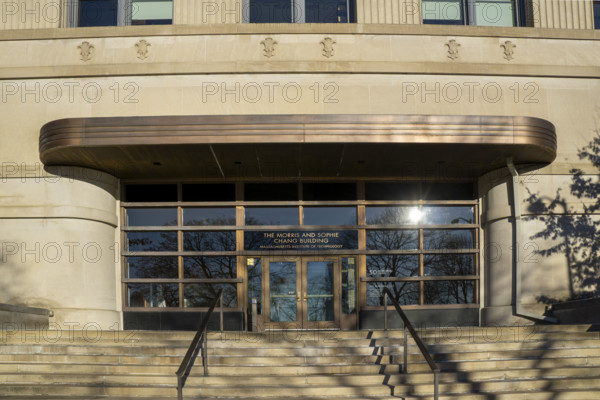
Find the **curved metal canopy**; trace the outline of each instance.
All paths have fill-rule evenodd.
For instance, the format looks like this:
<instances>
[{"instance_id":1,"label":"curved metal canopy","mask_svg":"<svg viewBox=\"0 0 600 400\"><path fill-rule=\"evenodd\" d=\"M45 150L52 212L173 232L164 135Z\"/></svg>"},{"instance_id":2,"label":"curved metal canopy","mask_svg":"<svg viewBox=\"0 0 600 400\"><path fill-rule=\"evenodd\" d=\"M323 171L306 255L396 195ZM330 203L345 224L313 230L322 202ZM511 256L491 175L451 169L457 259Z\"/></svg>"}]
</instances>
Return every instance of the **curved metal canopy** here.
<instances>
[{"instance_id":1,"label":"curved metal canopy","mask_svg":"<svg viewBox=\"0 0 600 400\"><path fill-rule=\"evenodd\" d=\"M352 178L371 177L420 178L471 178L504 166L507 157L512 157L516 164L545 164L555 160L557 144L554 126L546 120L530 117L485 116L399 115L269 115L112 117L59 119L45 124L40 132L40 158L45 165L72 165L102 170L120 178L142 179L149 178L247 179L274 178Z\"/></svg>"}]
</instances>

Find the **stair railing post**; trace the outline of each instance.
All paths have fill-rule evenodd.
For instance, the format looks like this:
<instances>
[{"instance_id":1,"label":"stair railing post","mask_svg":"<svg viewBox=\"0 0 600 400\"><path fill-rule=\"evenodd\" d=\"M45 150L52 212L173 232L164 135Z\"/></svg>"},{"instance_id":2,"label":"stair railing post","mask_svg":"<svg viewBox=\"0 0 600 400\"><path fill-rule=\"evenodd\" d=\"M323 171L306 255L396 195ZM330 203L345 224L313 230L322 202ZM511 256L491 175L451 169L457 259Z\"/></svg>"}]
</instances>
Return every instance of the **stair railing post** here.
<instances>
[{"instance_id":1,"label":"stair railing post","mask_svg":"<svg viewBox=\"0 0 600 400\"><path fill-rule=\"evenodd\" d=\"M182 379L179 375L177 378L177 390L178 400L183 400L183 396L182 391L183 388Z\"/></svg>"},{"instance_id":2,"label":"stair railing post","mask_svg":"<svg viewBox=\"0 0 600 400\"><path fill-rule=\"evenodd\" d=\"M434 400L438 400L439 398L439 389L438 385L439 383L438 372L436 371L434 371Z\"/></svg>"},{"instance_id":3,"label":"stair railing post","mask_svg":"<svg viewBox=\"0 0 600 400\"><path fill-rule=\"evenodd\" d=\"M388 292L384 293L384 331L388 332L387 331L388 329L387 318L388 314L387 313L387 309L388 297L387 293Z\"/></svg>"},{"instance_id":4,"label":"stair railing post","mask_svg":"<svg viewBox=\"0 0 600 400\"><path fill-rule=\"evenodd\" d=\"M408 373L407 369L408 361L408 341L407 328L405 324L404 326L404 330L403 334L404 338L404 351L403 349L404 357L404 362L403 373Z\"/></svg>"},{"instance_id":5,"label":"stair railing post","mask_svg":"<svg viewBox=\"0 0 600 400\"><path fill-rule=\"evenodd\" d=\"M204 342L202 347L204 364L204 376L208 376L208 358L207 343L207 339L208 333L206 330L203 335L203 340Z\"/></svg>"},{"instance_id":6,"label":"stair railing post","mask_svg":"<svg viewBox=\"0 0 600 400\"><path fill-rule=\"evenodd\" d=\"M220 331L221 341L223 338L224 323L223 318L223 292L221 292L220 299Z\"/></svg>"}]
</instances>

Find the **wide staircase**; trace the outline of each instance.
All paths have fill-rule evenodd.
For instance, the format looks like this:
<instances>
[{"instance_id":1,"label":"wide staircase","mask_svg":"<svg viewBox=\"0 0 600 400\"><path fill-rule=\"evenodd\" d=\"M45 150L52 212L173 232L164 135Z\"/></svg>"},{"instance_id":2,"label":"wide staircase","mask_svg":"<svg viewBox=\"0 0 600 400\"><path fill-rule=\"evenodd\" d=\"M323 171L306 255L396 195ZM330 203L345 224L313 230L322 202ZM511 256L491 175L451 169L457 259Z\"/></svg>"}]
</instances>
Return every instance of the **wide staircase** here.
<instances>
[{"instance_id":1,"label":"wide staircase","mask_svg":"<svg viewBox=\"0 0 600 400\"><path fill-rule=\"evenodd\" d=\"M203 358L198 357L183 391L184 399L252 400L257 399L433 399L433 375L411 338L408 343L408 373L403 374L403 331L278 331L258 334L234 332L210 333L208 343L209 376L203 376ZM175 374L193 336L191 332L3 331L0 340L0 399L175 399L177 395ZM517 400L550 399L600 399L600 336L593 326L569 325L540 325L511 327L460 327L417 329L442 371L439 376L440 399L504 399Z\"/></svg>"}]
</instances>

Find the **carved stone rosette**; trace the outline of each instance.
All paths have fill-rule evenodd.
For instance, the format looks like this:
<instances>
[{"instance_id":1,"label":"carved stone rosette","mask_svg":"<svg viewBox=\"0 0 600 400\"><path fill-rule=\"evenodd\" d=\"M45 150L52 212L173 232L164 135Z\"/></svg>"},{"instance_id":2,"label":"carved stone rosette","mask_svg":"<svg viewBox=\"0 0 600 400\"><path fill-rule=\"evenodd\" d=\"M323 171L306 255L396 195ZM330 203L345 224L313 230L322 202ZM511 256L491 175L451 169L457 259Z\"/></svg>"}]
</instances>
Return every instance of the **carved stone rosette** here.
<instances>
[{"instance_id":1,"label":"carved stone rosette","mask_svg":"<svg viewBox=\"0 0 600 400\"><path fill-rule=\"evenodd\" d=\"M455 60L459 58L459 47L461 46L456 40L452 39L451 39L444 45L448 47L447 57L451 59L451 60Z\"/></svg>"},{"instance_id":2,"label":"carved stone rosette","mask_svg":"<svg viewBox=\"0 0 600 400\"><path fill-rule=\"evenodd\" d=\"M259 43L264 46L263 51L263 55L268 58L273 57L275 54L275 46L279 43L269 36Z\"/></svg>"},{"instance_id":3,"label":"carved stone rosette","mask_svg":"<svg viewBox=\"0 0 600 400\"><path fill-rule=\"evenodd\" d=\"M332 57L334 54L334 45L337 43L330 37L325 37L320 43L323 47L322 51L322 55L328 58Z\"/></svg>"},{"instance_id":4,"label":"carved stone rosette","mask_svg":"<svg viewBox=\"0 0 600 400\"><path fill-rule=\"evenodd\" d=\"M94 46L88 42L84 41L77 47L80 51L80 59L85 62L86 62L92 59L93 52L94 50Z\"/></svg>"},{"instance_id":5,"label":"carved stone rosette","mask_svg":"<svg viewBox=\"0 0 600 400\"><path fill-rule=\"evenodd\" d=\"M143 39L140 39L135 45L136 50L138 59L142 60L147 59L149 51L149 47L152 45Z\"/></svg>"},{"instance_id":6,"label":"carved stone rosette","mask_svg":"<svg viewBox=\"0 0 600 400\"><path fill-rule=\"evenodd\" d=\"M499 46L503 48L504 57L506 60L511 61L514 57L514 50L516 46L516 44L515 44L510 41L506 41Z\"/></svg>"}]
</instances>

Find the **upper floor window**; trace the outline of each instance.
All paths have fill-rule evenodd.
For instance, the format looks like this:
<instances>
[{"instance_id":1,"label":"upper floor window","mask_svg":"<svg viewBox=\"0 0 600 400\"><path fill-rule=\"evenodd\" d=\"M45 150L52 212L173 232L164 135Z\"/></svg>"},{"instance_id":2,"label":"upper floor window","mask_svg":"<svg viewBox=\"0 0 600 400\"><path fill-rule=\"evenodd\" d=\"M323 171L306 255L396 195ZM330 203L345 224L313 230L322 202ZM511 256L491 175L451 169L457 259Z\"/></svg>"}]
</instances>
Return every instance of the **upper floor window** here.
<instances>
[{"instance_id":1,"label":"upper floor window","mask_svg":"<svg viewBox=\"0 0 600 400\"><path fill-rule=\"evenodd\" d=\"M243 14L244 22L257 23L341 23L354 22L353 13L353 2L349 0L248 0L245 4Z\"/></svg>"},{"instance_id":2,"label":"upper floor window","mask_svg":"<svg viewBox=\"0 0 600 400\"><path fill-rule=\"evenodd\" d=\"M423 24L430 24L465 25L489 26L502 26L506 27L517 26L529 26L526 16L530 14L524 0L422 0L422 8Z\"/></svg>"},{"instance_id":3,"label":"upper floor window","mask_svg":"<svg viewBox=\"0 0 600 400\"><path fill-rule=\"evenodd\" d=\"M594 25L595 30L596 29L600 29L600 1L594 1L593 4Z\"/></svg>"},{"instance_id":4,"label":"upper floor window","mask_svg":"<svg viewBox=\"0 0 600 400\"><path fill-rule=\"evenodd\" d=\"M79 0L74 3L76 10L72 15L72 26L86 27L99 26L138 25L142 25L171 24L173 17L173 0Z\"/></svg>"}]
</instances>

